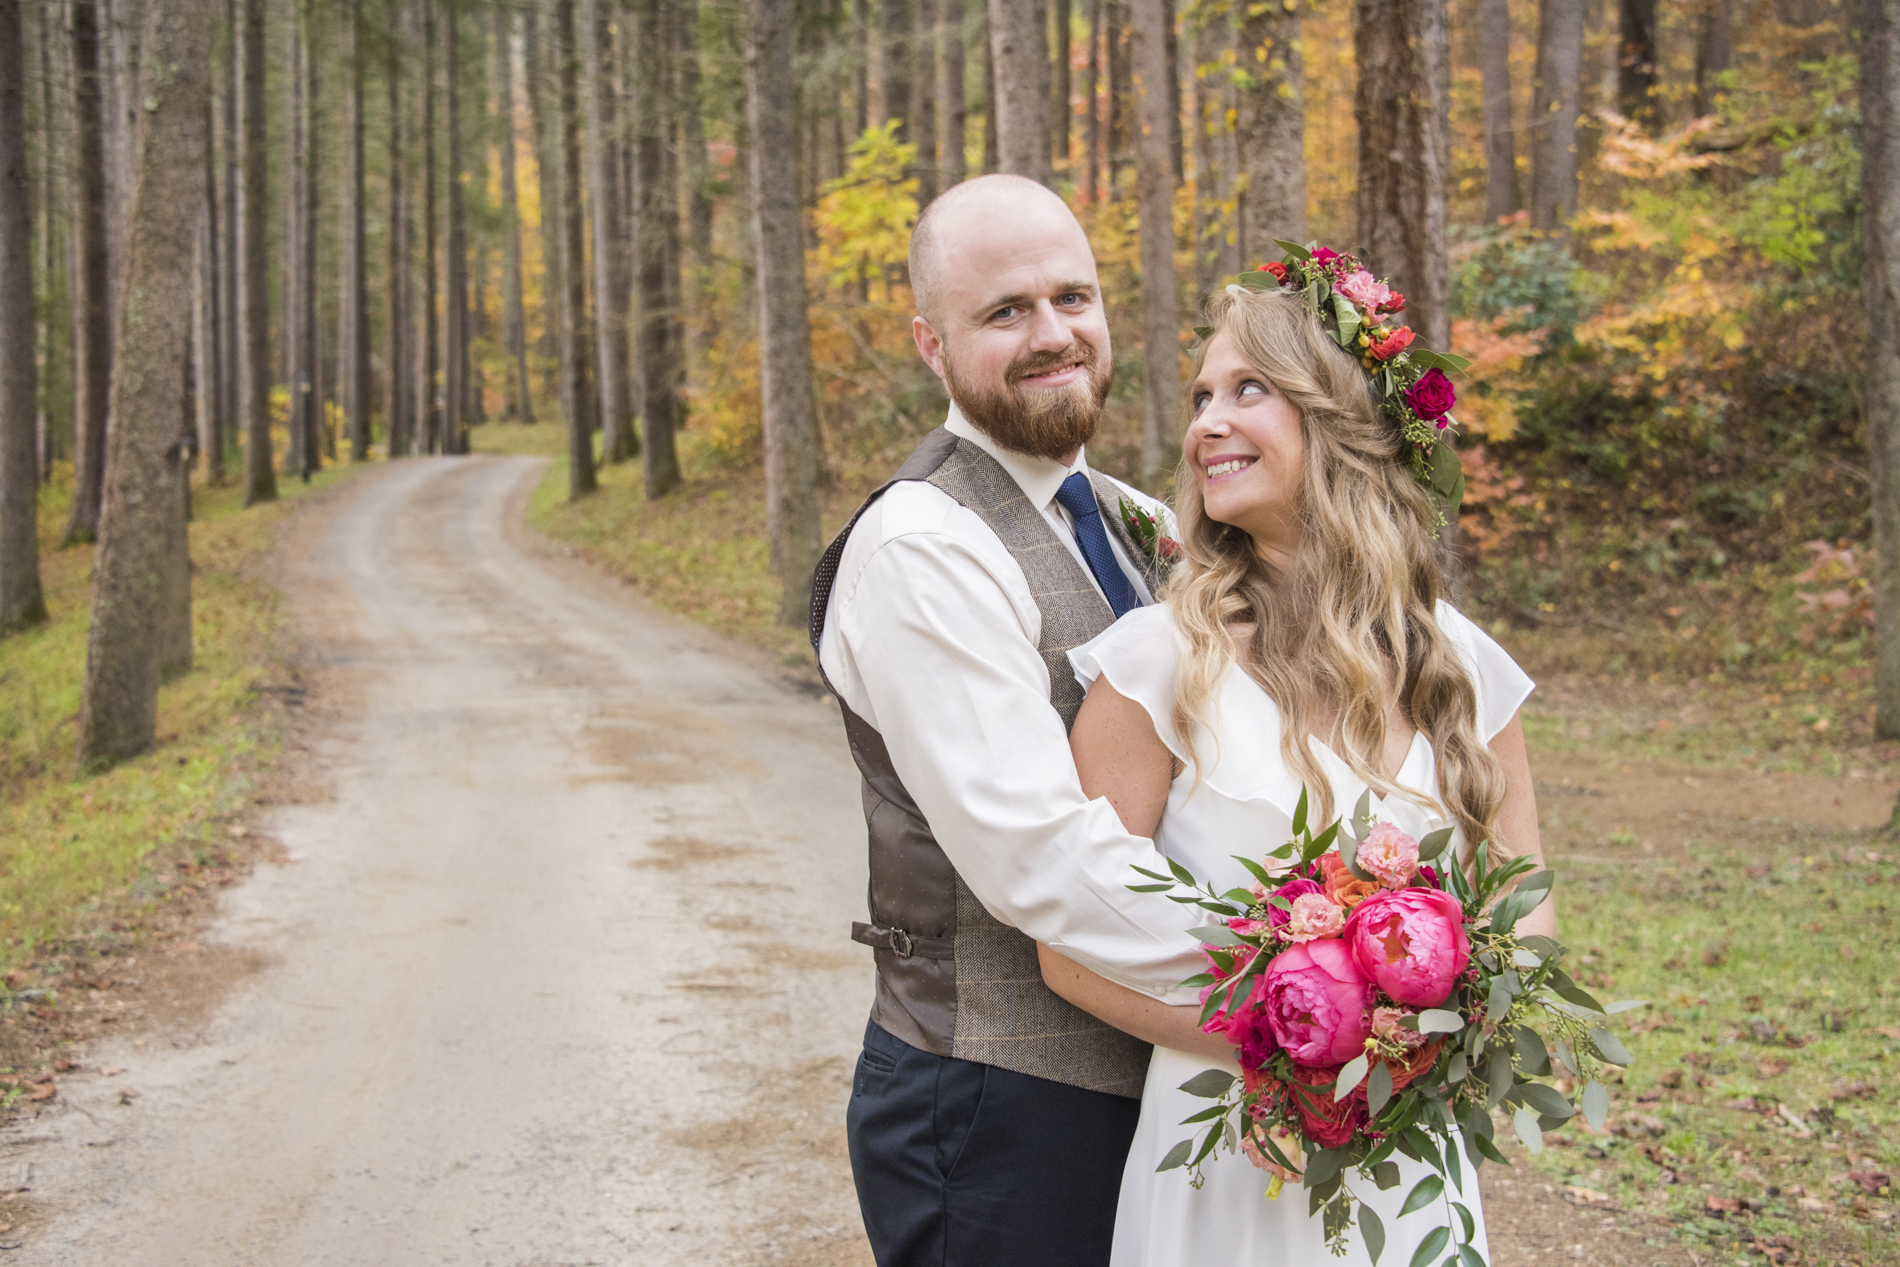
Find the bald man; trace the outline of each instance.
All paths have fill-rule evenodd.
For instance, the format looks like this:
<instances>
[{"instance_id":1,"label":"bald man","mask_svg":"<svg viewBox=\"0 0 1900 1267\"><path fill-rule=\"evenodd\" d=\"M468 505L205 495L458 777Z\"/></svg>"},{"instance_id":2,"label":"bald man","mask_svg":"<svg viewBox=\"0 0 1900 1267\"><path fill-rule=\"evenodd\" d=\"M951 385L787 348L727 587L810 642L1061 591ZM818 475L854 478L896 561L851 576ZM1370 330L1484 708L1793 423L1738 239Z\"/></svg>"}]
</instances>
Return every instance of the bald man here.
<instances>
[{"instance_id":1,"label":"bald man","mask_svg":"<svg viewBox=\"0 0 1900 1267\"><path fill-rule=\"evenodd\" d=\"M1179 910L1158 895L1130 893L1135 866L1164 866L1149 840L1128 834L1110 803L1083 794L1066 739L1084 695L1066 654L1150 600L1157 580L1122 522L1123 501L1165 517L1159 503L1088 467L1083 447L1097 429L1112 376L1110 337L1092 249L1067 205L1039 183L997 174L959 184L930 205L911 236L915 344L952 399L946 419L856 514L823 556L814 583L811 634L824 676L841 703L849 745L862 773L870 850L870 921L854 925L853 939L874 947L878 987L848 1110L850 1153L867 1230L880 1267L1098 1267L1108 1262L1116 1201L1150 1049L1055 996L1042 982L1036 942L1158 1000L1193 1002L1176 984L1201 969Z\"/></svg>"}]
</instances>

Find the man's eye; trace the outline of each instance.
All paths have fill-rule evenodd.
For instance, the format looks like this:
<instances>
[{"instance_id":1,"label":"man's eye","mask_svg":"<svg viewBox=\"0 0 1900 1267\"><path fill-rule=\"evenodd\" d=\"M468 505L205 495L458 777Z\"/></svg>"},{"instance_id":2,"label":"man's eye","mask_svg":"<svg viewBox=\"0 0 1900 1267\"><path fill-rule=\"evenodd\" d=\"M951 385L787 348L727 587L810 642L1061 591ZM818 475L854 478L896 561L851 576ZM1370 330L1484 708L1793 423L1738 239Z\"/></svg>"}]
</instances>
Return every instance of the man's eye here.
<instances>
[{"instance_id":1,"label":"man's eye","mask_svg":"<svg viewBox=\"0 0 1900 1267\"><path fill-rule=\"evenodd\" d=\"M1005 320L1014 315L1018 310L1012 306L1006 306L995 311L992 319L997 320Z\"/></svg>"},{"instance_id":2,"label":"man's eye","mask_svg":"<svg viewBox=\"0 0 1900 1267\"><path fill-rule=\"evenodd\" d=\"M1086 301L1086 297L1078 293L1071 293L1065 295L1060 298L1059 302L1066 305L1073 306L1078 306Z\"/></svg>"}]
</instances>

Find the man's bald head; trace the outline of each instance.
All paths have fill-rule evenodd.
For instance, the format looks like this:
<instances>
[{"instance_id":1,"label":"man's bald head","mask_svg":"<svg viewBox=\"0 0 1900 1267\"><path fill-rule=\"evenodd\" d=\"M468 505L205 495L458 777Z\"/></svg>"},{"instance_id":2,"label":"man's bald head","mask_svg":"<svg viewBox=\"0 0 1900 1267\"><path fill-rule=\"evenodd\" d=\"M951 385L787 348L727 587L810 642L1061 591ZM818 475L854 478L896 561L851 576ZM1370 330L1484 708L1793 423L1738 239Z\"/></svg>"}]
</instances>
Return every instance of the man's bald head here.
<instances>
[{"instance_id":1,"label":"man's bald head","mask_svg":"<svg viewBox=\"0 0 1900 1267\"><path fill-rule=\"evenodd\" d=\"M1088 253L1087 237L1064 199L1038 182L1013 174L989 174L967 180L946 190L927 207L911 233L908 264L915 308L933 327L942 328L943 305L959 271L958 262L974 248L999 245L998 238L1011 240L1010 245L1033 249L1040 241L1059 246L1079 245ZM987 290L980 279L963 276L963 280L976 283L979 290Z\"/></svg>"}]
</instances>

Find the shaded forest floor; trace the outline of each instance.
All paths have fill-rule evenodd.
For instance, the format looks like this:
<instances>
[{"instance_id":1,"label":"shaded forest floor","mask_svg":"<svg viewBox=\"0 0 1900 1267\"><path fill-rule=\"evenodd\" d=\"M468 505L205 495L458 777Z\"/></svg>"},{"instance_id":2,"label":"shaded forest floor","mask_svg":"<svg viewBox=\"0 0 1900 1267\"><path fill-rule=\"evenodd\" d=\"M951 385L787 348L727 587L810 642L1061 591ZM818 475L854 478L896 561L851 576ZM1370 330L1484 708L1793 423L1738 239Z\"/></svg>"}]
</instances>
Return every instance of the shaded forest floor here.
<instances>
[{"instance_id":1,"label":"shaded forest floor","mask_svg":"<svg viewBox=\"0 0 1900 1267\"><path fill-rule=\"evenodd\" d=\"M1900 990L1894 982L1900 849L1881 835L1900 786L1900 748L1870 739L1870 688L1858 665L1792 661L1763 667L1747 679L1629 674L1614 663L1626 641L1474 611L1541 683L1527 708L1546 851L1558 871L1561 921L1594 989L1653 1002L1624 1018L1637 1062L1622 1080L1609 1133L1593 1137L1579 1123L1552 1135L1542 1156L1485 1172L1497 1263L1554 1259L1634 1263L1900 1263L1894 1179L1900 1176ZM642 497L638 463L603 468L601 494L569 505L564 464L551 464L528 508L532 526L671 609L774 654L790 675L813 677L803 630L780 627L765 544L763 491L756 473L714 461L689 432L681 438L687 489L656 506ZM558 428L493 426L475 432L478 451L561 453ZM835 532L865 490L827 490L824 528Z\"/></svg>"}]
</instances>

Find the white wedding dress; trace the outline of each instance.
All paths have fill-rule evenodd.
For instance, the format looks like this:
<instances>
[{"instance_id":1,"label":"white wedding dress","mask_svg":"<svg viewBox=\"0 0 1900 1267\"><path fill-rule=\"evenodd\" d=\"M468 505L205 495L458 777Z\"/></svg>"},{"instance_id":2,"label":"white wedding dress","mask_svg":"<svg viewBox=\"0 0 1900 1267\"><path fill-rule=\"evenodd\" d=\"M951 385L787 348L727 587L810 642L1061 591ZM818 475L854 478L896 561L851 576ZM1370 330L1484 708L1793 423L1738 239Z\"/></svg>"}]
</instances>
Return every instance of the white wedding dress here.
<instances>
[{"instance_id":1,"label":"white wedding dress","mask_svg":"<svg viewBox=\"0 0 1900 1267\"><path fill-rule=\"evenodd\" d=\"M1248 675L1230 669L1209 712L1214 727L1195 734L1191 752L1171 723L1176 665L1183 647L1165 604L1134 610L1070 657L1085 688L1104 673L1119 692L1147 709L1162 740L1189 768L1174 782L1154 840L1160 851L1221 890L1253 883L1232 855L1259 858L1288 840L1302 783L1280 753L1281 719L1278 707ZM1177 1089L1211 1063L1203 1057L1157 1047L1148 1072L1137 1131L1126 1166L1115 1227L1112 1267L1370 1264L1356 1222L1343 1260L1328 1255L1320 1218L1309 1215L1305 1189L1289 1183L1276 1201L1264 1196L1271 1177L1237 1153L1218 1148L1203 1165L1206 1182L1196 1191L1184 1169L1155 1173L1170 1148L1198 1129L1180 1123L1211 1104ZM1533 683L1504 651L1462 614L1440 602L1436 619L1457 649L1475 687L1480 735L1487 741L1510 722ZM1400 1219L1402 1201L1430 1167L1395 1154L1403 1181L1385 1193L1348 1171L1348 1185L1380 1216L1388 1239L1381 1263L1406 1265L1419 1242L1450 1213L1440 1202ZM1311 745L1332 787L1336 815L1349 813L1366 788L1345 763L1316 739ZM1373 800L1373 813L1419 839L1449 821L1403 799ZM1416 737L1394 782L1435 795L1434 753L1422 733ZM1476 1247L1489 1258L1474 1171L1462 1156L1465 1183L1459 1199L1477 1220ZM1185 924L1206 922L1204 913L1183 907ZM1195 760L1204 762L1200 786L1195 786Z\"/></svg>"}]
</instances>

